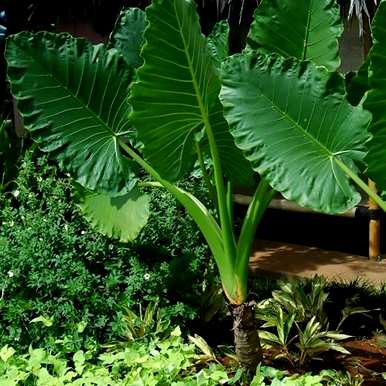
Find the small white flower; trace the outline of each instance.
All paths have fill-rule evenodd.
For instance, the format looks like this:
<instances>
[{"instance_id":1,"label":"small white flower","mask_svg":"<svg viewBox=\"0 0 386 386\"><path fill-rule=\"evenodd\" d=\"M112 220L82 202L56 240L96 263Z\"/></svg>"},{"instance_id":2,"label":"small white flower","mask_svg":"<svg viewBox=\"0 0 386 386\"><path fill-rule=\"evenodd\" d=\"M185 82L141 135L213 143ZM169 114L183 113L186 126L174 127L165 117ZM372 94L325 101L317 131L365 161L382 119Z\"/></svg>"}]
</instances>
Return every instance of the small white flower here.
<instances>
[{"instance_id":1,"label":"small white flower","mask_svg":"<svg viewBox=\"0 0 386 386\"><path fill-rule=\"evenodd\" d=\"M83 229L83 231L81 231L81 234L84 235L86 233Z\"/></svg>"},{"instance_id":2,"label":"small white flower","mask_svg":"<svg viewBox=\"0 0 386 386\"><path fill-rule=\"evenodd\" d=\"M114 248L113 244L110 244L109 246L109 250L113 250Z\"/></svg>"},{"instance_id":3,"label":"small white flower","mask_svg":"<svg viewBox=\"0 0 386 386\"><path fill-rule=\"evenodd\" d=\"M150 278L150 274L149 273L145 273L144 275L144 279L147 280L151 279Z\"/></svg>"},{"instance_id":4,"label":"small white flower","mask_svg":"<svg viewBox=\"0 0 386 386\"><path fill-rule=\"evenodd\" d=\"M41 237L39 237L39 241L43 241L43 238Z\"/></svg>"},{"instance_id":5,"label":"small white flower","mask_svg":"<svg viewBox=\"0 0 386 386\"><path fill-rule=\"evenodd\" d=\"M20 191L18 190L14 190L12 193L12 195L16 198L20 195Z\"/></svg>"},{"instance_id":6,"label":"small white flower","mask_svg":"<svg viewBox=\"0 0 386 386\"><path fill-rule=\"evenodd\" d=\"M14 221L10 221L9 224L10 227L13 227L14 225Z\"/></svg>"},{"instance_id":7,"label":"small white flower","mask_svg":"<svg viewBox=\"0 0 386 386\"><path fill-rule=\"evenodd\" d=\"M13 271L10 270L10 272L9 270L7 274L9 275L7 276L11 278L14 277L14 275L15 275Z\"/></svg>"},{"instance_id":8,"label":"small white flower","mask_svg":"<svg viewBox=\"0 0 386 386\"><path fill-rule=\"evenodd\" d=\"M38 178L37 176L37 181L40 182L44 179L40 176Z\"/></svg>"}]
</instances>

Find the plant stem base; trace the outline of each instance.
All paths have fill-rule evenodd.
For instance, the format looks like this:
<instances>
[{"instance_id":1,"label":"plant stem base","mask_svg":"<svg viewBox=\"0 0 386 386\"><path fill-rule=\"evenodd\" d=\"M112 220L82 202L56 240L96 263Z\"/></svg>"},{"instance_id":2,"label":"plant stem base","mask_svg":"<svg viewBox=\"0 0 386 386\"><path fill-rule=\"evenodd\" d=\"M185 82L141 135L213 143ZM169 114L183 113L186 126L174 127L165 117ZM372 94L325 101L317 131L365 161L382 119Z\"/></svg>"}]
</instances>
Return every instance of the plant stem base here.
<instances>
[{"instance_id":1,"label":"plant stem base","mask_svg":"<svg viewBox=\"0 0 386 386\"><path fill-rule=\"evenodd\" d=\"M232 306L233 326L235 345L235 350L241 366L249 370L254 371L262 359L262 351L259 339L256 319L254 312L254 303L250 302L251 303L245 303L238 306Z\"/></svg>"}]
</instances>

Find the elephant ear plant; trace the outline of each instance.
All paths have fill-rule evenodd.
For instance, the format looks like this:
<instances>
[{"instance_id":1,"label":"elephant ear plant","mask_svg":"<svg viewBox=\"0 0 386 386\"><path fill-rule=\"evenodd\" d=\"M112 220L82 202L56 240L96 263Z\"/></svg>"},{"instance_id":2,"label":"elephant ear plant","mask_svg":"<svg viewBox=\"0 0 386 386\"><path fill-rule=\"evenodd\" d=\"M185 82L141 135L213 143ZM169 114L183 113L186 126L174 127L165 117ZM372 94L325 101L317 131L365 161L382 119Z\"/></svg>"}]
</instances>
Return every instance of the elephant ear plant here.
<instances>
[{"instance_id":1,"label":"elephant ear plant","mask_svg":"<svg viewBox=\"0 0 386 386\"><path fill-rule=\"evenodd\" d=\"M26 126L43 150L50 152L76 181L79 202L86 216L97 229L122 241L134 240L149 216L149 199L142 187L163 187L176 197L195 221L207 241L217 265L225 294L233 310L236 351L242 366L254 369L261 356L257 330L248 296L248 261L256 229L275 191L305 206L328 213L342 212L358 203L360 196L351 184L352 180L368 193L385 209L385 205L357 175L366 155L367 129L372 116L360 106L353 107L346 101L343 77L330 71L338 66L336 39L340 32L336 19L337 11L330 0L320 1L325 5L313 13L314 1L304 1L305 10L298 13L303 33L300 40L281 39L280 44L316 44L315 29L320 35L334 33L335 40L308 55L308 51L276 49L279 53L266 54L274 46L260 30L267 27L259 19L259 7L249 36L251 44L244 53L227 58L219 69L226 47L223 34L227 34L226 26L220 26L208 40L202 35L194 4L187 0L154 0L146 10L146 21L138 11L129 10L138 22L125 35L123 18L114 33L110 49L64 34L57 35L45 32L19 34L9 38L7 44L8 77ZM250 184L254 172L258 172L260 179L238 235L233 228L232 185ZM195 164L200 165L203 178L212 196L215 212L211 212L193 195L179 188L178 181L189 173ZM262 6L275 6L285 29L290 27L286 15L277 1L263 2ZM309 20L314 13L325 20L320 26ZM141 168L149 175L148 179L139 178ZM302 60L319 58L318 65ZM298 2L287 0L286 4L299 7ZM133 37L136 31L140 35L146 24L144 35ZM138 45L144 43L138 58Z\"/></svg>"}]
</instances>

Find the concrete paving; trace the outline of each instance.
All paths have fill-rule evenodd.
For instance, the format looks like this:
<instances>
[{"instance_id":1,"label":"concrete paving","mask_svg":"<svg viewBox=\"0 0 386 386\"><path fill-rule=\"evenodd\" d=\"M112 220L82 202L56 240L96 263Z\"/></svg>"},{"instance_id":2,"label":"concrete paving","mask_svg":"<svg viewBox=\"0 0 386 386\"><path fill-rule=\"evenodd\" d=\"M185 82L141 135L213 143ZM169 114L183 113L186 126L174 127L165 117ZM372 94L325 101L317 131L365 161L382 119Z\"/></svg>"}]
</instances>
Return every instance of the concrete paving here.
<instances>
[{"instance_id":1,"label":"concrete paving","mask_svg":"<svg viewBox=\"0 0 386 386\"><path fill-rule=\"evenodd\" d=\"M253 253L250 260L250 269L254 274L258 275L262 274L274 277L287 276L294 276L310 278L316 275L323 276L330 281L351 281L359 279L369 282L376 286L386 284L386 260L376 261L370 261L367 257L347 254L335 251L329 251L317 248L285 243L274 242L270 241L258 240L255 245Z\"/></svg>"}]
</instances>

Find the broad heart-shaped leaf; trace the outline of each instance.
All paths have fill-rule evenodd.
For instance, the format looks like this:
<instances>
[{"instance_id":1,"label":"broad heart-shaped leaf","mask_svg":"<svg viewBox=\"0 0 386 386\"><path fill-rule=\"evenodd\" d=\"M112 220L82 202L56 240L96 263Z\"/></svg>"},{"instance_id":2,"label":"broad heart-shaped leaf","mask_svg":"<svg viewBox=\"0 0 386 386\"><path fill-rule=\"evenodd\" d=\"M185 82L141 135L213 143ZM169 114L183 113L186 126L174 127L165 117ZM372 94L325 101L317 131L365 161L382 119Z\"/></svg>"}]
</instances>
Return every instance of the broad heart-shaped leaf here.
<instances>
[{"instance_id":1,"label":"broad heart-shaped leaf","mask_svg":"<svg viewBox=\"0 0 386 386\"><path fill-rule=\"evenodd\" d=\"M130 109L127 96L131 75L130 70L115 48L107 51L102 45L94 46L84 39L76 39L67 34L58 35L45 32L34 34L23 32L9 38L7 42L6 55L8 63L8 77L11 83L12 93L16 98L26 126L43 150L52 152L66 170L82 185L93 190L105 191L112 195L120 195L131 190L135 181L131 163L121 156L117 138L131 132L127 117Z\"/></svg>"},{"instance_id":2,"label":"broad heart-shaped leaf","mask_svg":"<svg viewBox=\"0 0 386 386\"><path fill-rule=\"evenodd\" d=\"M368 139L367 128L371 115L360 107L353 107L345 99L343 78L336 73L329 73L325 68L316 66L309 62L298 62L295 58L285 59L276 55L267 56L250 53L243 55L237 55L228 59L223 66L223 88L221 94L226 116L237 145L251 162L256 171L266 178L273 188L281 192L286 198L297 202L301 205L328 213L342 212L358 203L361 197L350 184L349 178L342 169L342 163L356 173L357 169L355 164L363 159L366 150L365 143Z\"/></svg>"},{"instance_id":3,"label":"broad heart-shaped leaf","mask_svg":"<svg viewBox=\"0 0 386 386\"><path fill-rule=\"evenodd\" d=\"M213 57L219 66L224 59L229 56L229 34L230 30L228 22L223 20L216 23L212 31L207 38L208 46Z\"/></svg>"},{"instance_id":4,"label":"broad heart-shaped leaf","mask_svg":"<svg viewBox=\"0 0 386 386\"><path fill-rule=\"evenodd\" d=\"M77 184L76 187L76 199L86 219L94 226L96 230L110 237L116 238L123 242L131 241L135 239L142 228L146 225L150 212L150 196L146 194L142 194L136 187L125 195L116 197L110 197L109 195L88 190Z\"/></svg>"},{"instance_id":5,"label":"broad heart-shaped leaf","mask_svg":"<svg viewBox=\"0 0 386 386\"><path fill-rule=\"evenodd\" d=\"M303 60L309 59L319 65L325 66L330 70L336 70L340 65L338 39L343 31L338 6L336 0L263 0L262 4L257 7L248 37L248 44L253 48L262 48L271 52L276 52L285 57L293 57Z\"/></svg>"},{"instance_id":6,"label":"broad heart-shaped leaf","mask_svg":"<svg viewBox=\"0 0 386 386\"><path fill-rule=\"evenodd\" d=\"M111 35L111 42L120 52L129 65L135 68L139 67L144 62L140 56L140 51L144 42L143 35L146 24L145 13L141 10L137 8L127 8L122 11L119 16L114 30Z\"/></svg>"},{"instance_id":7,"label":"broad heart-shaped leaf","mask_svg":"<svg viewBox=\"0 0 386 386\"><path fill-rule=\"evenodd\" d=\"M365 102L365 107L373 113L373 118L370 130L373 136L372 140L368 143L369 151L366 160L368 167L368 174L378 185L381 189L386 190L386 1L380 2L380 4L372 25L374 42L370 55L370 84L371 88Z\"/></svg>"},{"instance_id":8,"label":"broad heart-shaped leaf","mask_svg":"<svg viewBox=\"0 0 386 386\"><path fill-rule=\"evenodd\" d=\"M175 181L191 169L195 161L195 140L202 132L204 124L209 125L209 112L216 102L220 88L220 83L213 60L210 56L206 41L200 30L199 20L193 1L181 0L154 0L151 6L146 9L146 17L149 24L145 31L145 44L141 53L145 63L137 72L138 82L133 83L130 101L133 107L132 119L138 133L138 139L143 142L145 155L148 160L164 179Z\"/></svg>"}]
</instances>

